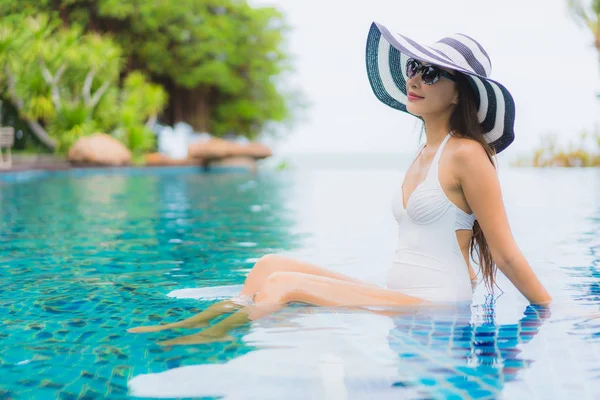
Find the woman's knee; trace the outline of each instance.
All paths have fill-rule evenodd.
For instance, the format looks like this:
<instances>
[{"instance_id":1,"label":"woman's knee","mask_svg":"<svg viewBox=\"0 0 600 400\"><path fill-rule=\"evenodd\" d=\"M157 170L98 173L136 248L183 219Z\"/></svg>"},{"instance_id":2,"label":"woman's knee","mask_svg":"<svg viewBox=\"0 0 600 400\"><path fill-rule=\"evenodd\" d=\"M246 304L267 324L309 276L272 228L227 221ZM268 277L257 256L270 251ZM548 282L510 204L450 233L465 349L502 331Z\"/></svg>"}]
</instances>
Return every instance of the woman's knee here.
<instances>
[{"instance_id":1,"label":"woman's knee","mask_svg":"<svg viewBox=\"0 0 600 400\"><path fill-rule=\"evenodd\" d=\"M251 271L265 273L273 272L276 270L276 266L280 264L283 260L283 257L275 254L268 254L263 256L257 261Z\"/></svg>"},{"instance_id":2,"label":"woman's knee","mask_svg":"<svg viewBox=\"0 0 600 400\"><path fill-rule=\"evenodd\" d=\"M275 254L268 254L261 257L255 264L250 272L248 277L252 276L262 280L266 279L267 277L276 272L285 271L291 270L289 263L289 259L279 255Z\"/></svg>"},{"instance_id":3,"label":"woman's knee","mask_svg":"<svg viewBox=\"0 0 600 400\"><path fill-rule=\"evenodd\" d=\"M277 265L281 264L279 255L269 254L260 258L255 264L247 276L244 283L244 287L242 290L242 294L249 295L254 295L263 284L266 278L273 273L277 271Z\"/></svg>"},{"instance_id":4,"label":"woman's knee","mask_svg":"<svg viewBox=\"0 0 600 400\"><path fill-rule=\"evenodd\" d=\"M258 292L256 293L255 301L259 303L275 303L279 304L286 303L292 300L293 295L298 288L300 281L298 273L283 271L285 272L274 272L268 276L267 276Z\"/></svg>"}]
</instances>

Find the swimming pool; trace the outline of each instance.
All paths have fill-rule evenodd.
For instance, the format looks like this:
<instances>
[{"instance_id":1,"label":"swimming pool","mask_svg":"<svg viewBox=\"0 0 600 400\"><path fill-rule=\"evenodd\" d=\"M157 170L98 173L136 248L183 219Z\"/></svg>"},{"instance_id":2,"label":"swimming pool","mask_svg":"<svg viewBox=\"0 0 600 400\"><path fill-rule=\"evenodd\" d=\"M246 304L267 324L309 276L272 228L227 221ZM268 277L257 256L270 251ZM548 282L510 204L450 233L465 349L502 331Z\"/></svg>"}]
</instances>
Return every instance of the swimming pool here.
<instances>
[{"instance_id":1,"label":"swimming pool","mask_svg":"<svg viewBox=\"0 0 600 400\"><path fill-rule=\"evenodd\" d=\"M193 168L93 170L6 176L1 186L0 291L0 398L50 398L75 399L143 397L255 399L522 398L595 398L600 386L600 170L539 170L503 168L500 172L506 205L515 239L556 300L550 313L529 306L501 275L498 282L504 293L491 300L479 286L473 306L444 312L410 311L394 319L373 313L295 305L235 331L233 342L202 345L163 347L156 342L191 332L185 330L148 334L127 334L127 327L180 320L235 292L254 262L265 253L278 252L310 261L380 284L392 255L396 227L390 209L391 194L403 171L395 168L341 168L321 167L257 173L201 173Z\"/></svg>"}]
</instances>

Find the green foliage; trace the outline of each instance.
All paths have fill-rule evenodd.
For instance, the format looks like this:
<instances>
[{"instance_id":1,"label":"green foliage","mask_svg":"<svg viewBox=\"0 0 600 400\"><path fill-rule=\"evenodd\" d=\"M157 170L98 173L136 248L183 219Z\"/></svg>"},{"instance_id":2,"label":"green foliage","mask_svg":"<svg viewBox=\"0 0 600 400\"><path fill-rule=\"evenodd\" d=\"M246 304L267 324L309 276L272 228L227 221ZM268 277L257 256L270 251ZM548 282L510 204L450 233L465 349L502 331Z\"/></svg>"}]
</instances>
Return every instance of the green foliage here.
<instances>
[{"instance_id":1,"label":"green foliage","mask_svg":"<svg viewBox=\"0 0 600 400\"><path fill-rule=\"evenodd\" d=\"M137 72L133 72L126 78L121 95L121 99L118 112L122 123L122 128L118 136L130 150L137 154L149 151L155 147L155 137L149 126L144 125L143 121L150 120L155 120L158 114L163 108L167 101L167 96L163 89L159 86L148 82L143 74Z\"/></svg>"},{"instance_id":2,"label":"green foliage","mask_svg":"<svg viewBox=\"0 0 600 400\"><path fill-rule=\"evenodd\" d=\"M128 75L124 83L122 107L129 111L132 115L142 119L146 119L152 116L156 116L163 108L167 100L166 94L159 85L149 84L143 74L138 72L135 72Z\"/></svg>"},{"instance_id":3,"label":"green foliage","mask_svg":"<svg viewBox=\"0 0 600 400\"><path fill-rule=\"evenodd\" d=\"M166 102L166 94L160 86L148 83L144 75L138 72L128 74L123 90L119 86L120 75L124 65L121 49L110 37L91 33L85 34L76 26L64 28L61 22L43 13L39 13L34 17L20 17L13 15L0 23L0 95L18 105L22 119L43 123L50 137L57 141L56 151L64 154L79 137L99 131L110 133L114 131L125 132L123 140L133 152L148 150L153 146L153 134L145 125L146 121L155 117L163 108Z\"/></svg>"},{"instance_id":4,"label":"green foliage","mask_svg":"<svg viewBox=\"0 0 600 400\"><path fill-rule=\"evenodd\" d=\"M57 153L65 154L79 137L94 133L98 128L97 123L90 117L90 110L86 108L83 104L72 104L65 105L60 108L57 116L50 122L48 130L58 141Z\"/></svg>"},{"instance_id":5,"label":"green foliage","mask_svg":"<svg viewBox=\"0 0 600 400\"><path fill-rule=\"evenodd\" d=\"M275 167L275 170L278 171L284 171L289 169L290 168L290 164L285 160L281 160Z\"/></svg>"},{"instance_id":6,"label":"green foliage","mask_svg":"<svg viewBox=\"0 0 600 400\"><path fill-rule=\"evenodd\" d=\"M147 72L156 80L173 88L189 90L199 106L195 114L207 112L199 117L203 128L218 136L228 133L241 134L251 138L257 137L270 122L291 122L296 104L291 93L283 93L280 83L284 73L291 70L288 58L283 50L284 36L288 29L280 12L272 7L252 7L244 0L187 0L169 1L147 0L63 0L50 3L25 0L26 7L36 7L40 10L60 12L62 18L70 24L84 27L88 31L111 32L131 65ZM183 115L195 120L197 115ZM20 0L7 0L13 3Z\"/></svg>"},{"instance_id":7,"label":"green foliage","mask_svg":"<svg viewBox=\"0 0 600 400\"><path fill-rule=\"evenodd\" d=\"M22 151L32 153L52 153L48 148L37 141L35 137L31 132L26 122L19 117L19 113L11 102L3 101L0 97L0 126L9 126L14 128L15 132L15 141L12 150L15 151Z\"/></svg>"},{"instance_id":8,"label":"green foliage","mask_svg":"<svg viewBox=\"0 0 600 400\"><path fill-rule=\"evenodd\" d=\"M295 111L302 107L301 94L283 91L282 85L285 74L291 71L290 61L284 50L284 36L288 30L282 14L272 7L252 7L244 0L48 0L0 0L0 99L11 100L5 68L14 75L14 91L23 103L19 111L22 118L39 122L58 143L58 151L64 152L77 137L99 131L114 134L137 155L154 147L154 136L149 128L168 104L167 94L159 85L150 83L138 70L170 90L169 98L174 100L169 106L196 128L220 136L231 133L255 139L280 123L292 124Z\"/></svg>"}]
</instances>

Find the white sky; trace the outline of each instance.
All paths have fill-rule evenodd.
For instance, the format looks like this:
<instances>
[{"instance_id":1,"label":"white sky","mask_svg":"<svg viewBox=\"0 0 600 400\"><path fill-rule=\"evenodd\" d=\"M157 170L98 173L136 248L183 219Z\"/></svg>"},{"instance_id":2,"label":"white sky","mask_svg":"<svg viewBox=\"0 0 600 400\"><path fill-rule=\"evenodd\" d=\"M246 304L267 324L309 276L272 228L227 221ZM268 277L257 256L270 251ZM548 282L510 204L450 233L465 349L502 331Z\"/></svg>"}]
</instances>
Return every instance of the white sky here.
<instances>
[{"instance_id":1,"label":"white sky","mask_svg":"<svg viewBox=\"0 0 600 400\"><path fill-rule=\"evenodd\" d=\"M293 31L288 35L289 50L295 59L296 72L293 83L302 89L311 103L306 120L274 145L276 153L333 152L413 152L419 131L414 117L392 109L377 100L371 90L365 71L364 53L367 33L372 21L380 22L392 29L416 40L430 44L457 31L478 39L492 59L492 77L505 85L513 95L516 105L515 142L503 153L510 157L530 151L545 133L556 133L564 143L577 139L584 129L592 130L599 121L600 100L596 100L596 92L600 92L600 68L591 33L575 23L569 16L565 0L506 0L493 2L480 0L432 0L422 1L390 0L251 0L253 5L274 5L285 13Z\"/></svg>"}]
</instances>

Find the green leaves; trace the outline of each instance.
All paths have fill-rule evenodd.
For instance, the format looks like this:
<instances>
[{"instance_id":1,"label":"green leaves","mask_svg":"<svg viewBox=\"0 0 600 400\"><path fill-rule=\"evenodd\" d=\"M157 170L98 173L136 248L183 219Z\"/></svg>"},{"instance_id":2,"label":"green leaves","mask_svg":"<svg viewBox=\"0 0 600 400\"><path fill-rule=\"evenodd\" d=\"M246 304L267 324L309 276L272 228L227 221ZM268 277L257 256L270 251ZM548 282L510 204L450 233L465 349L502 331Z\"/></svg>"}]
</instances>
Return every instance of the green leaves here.
<instances>
[{"instance_id":1,"label":"green leaves","mask_svg":"<svg viewBox=\"0 0 600 400\"><path fill-rule=\"evenodd\" d=\"M115 131L124 132L124 142L131 145L131 151L147 150L153 146L153 134L145 125L148 120L156 117L166 104L166 94L160 86L149 84L143 74L139 72L127 75L123 90L119 86L120 75L125 63L121 48L107 35L92 33L85 34L76 25L68 29L47 14L39 13L35 17L25 16L19 19L15 16L0 23L0 70L5 72L0 78L0 85L4 85L12 102L16 104L22 118L31 121L44 123L49 136L57 140L56 151L66 153L71 145L80 137L99 131L110 133Z\"/></svg>"},{"instance_id":2,"label":"green leaves","mask_svg":"<svg viewBox=\"0 0 600 400\"><path fill-rule=\"evenodd\" d=\"M80 102L79 103L65 104L58 111L56 117L52 119L48 127L48 132L58 140L57 152L65 155L79 137L92 134L98 130L98 125L92 116L92 112Z\"/></svg>"},{"instance_id":3,"label":"green leaves","mask_svg":"<svg viewBox=\"0 0 600 400\"><path fill-rule=\"evenodd\" d=\"M282 14L271 6L254 8L239 0L181 0L177 1L159 0L95 0L86 2L74 2L67 8L70 21L111 33L122 48L131 65L148 72L155 79L171 88L173 92L180 94L182 88L194 94L205 93L207 97L194 103L208 105L201 110L211 110L207 115L181 99L172 99L182 106L180 114L198 130L206 128L217 136L229 132L255 137L267 123L288 120L291 115L291 102L277 87L276 78L292 68L282 48L287 27ZM83 9L88 13L85 18L81 13Z\"/></svg>"},{"instance_id":4,"label":"green leaves","mask_svg":"<svg viewBox=\"0 0 600 400\"><path fill-rule=\"evenodd\" d=\"M141 139L151 134L148 128L168 104L170 111L162 122L172 124L182 119L200 130L220 136L230 133L256 138L276 122L290 122L297 99L279 86L284 74L292 69L284 48L284 37L288 29L282 14L272 7L252 7L244 0L0 0L0 13L7 16L0 22L0 66L8 65L16 76L15 91L23 100L22 115L48 123L54 118L64 118L66 125L50 124L71 132L74 127L60 108L71 110L81 107L89 113L86 121L93 121L96 128L108 133L115 132L134 152L149 148L150 140ZM0 97L8 84L4 71L0 69ZM159 86L148 81L145 75L169 89L169 95ZM52 135L62 137L56 130L52 129ZM171 115L178 115L177 120L170 120Z\"/></svg>"},{"instance_id":5,"label":"green leaves","mask_svg":"<svg viewBox=\"0 0 600 400\"><path fill-rule=\"evenodd\" d=\"M120 105L121 119L124 128L122 132L121 140L126 144L129 149L135 153L142 153L150 150L154 147L155 141L155 137L149 125L152 125L151 121L155 121L159 112L163 109L167 101L167 93L159 86L148 82L143 74L137 72L133 72L126 78L122 94L122 101Z\"/></svg>"}]
</instances>

